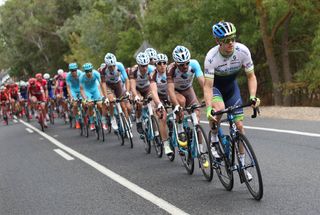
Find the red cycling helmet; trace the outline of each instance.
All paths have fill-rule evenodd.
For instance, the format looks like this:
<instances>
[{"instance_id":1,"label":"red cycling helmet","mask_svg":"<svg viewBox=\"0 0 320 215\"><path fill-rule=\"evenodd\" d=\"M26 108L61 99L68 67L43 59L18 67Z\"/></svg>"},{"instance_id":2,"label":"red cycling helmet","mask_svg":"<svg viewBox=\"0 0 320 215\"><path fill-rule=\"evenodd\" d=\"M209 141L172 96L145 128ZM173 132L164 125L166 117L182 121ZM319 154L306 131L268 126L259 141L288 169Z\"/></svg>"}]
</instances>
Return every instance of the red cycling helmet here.
<instances>
[{"instance_id":1,"label":"red cycling helmet","mask_svg":"<svg viewBox=\"0 0 320 215\"><path fill-rule=\"evenodd\" d=\"M28 82L29 82L29 85L34 85L35 84L37 80L34 78L30 78Z\"/></svg>"},{"instance_id":2,"label":"red cycling helmet","mask_svg":"<svg viewBox=\"0 0 320 215\"><path fill-rule=\"evenodd\" d=\"M42 79L42 74L41 73L37 73L35 76L36 79Z\"/></svg>"}]
</instances>

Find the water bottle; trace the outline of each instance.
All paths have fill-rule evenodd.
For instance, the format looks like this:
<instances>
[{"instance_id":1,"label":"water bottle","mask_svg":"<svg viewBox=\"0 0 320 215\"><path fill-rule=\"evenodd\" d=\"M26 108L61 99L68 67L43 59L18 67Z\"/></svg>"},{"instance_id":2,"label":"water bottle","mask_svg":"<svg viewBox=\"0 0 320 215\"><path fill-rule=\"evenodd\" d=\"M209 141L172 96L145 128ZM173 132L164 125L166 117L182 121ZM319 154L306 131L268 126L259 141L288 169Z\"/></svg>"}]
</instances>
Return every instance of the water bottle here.
<instances>
[{"instance_id":1,"label":"water bottle","mask_svg":"<svg viewBox=\"0 0 320 215\"><path fill-rule=\"evenodd\" d=\"M229 158L230 150L230 144L229 137L224 135L221 137L222 146L223 145L226 157Z\"/></svg>"}]
</instances>

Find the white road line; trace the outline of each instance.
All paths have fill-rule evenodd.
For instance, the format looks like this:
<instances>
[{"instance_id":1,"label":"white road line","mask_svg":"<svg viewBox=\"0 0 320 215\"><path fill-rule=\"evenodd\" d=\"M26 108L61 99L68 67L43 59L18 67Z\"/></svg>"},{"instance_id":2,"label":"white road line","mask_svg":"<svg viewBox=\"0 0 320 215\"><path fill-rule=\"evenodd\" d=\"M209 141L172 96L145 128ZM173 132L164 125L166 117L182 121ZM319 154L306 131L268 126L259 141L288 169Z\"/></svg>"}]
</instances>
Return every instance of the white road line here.
<instances>
[{"instance_id":1,"label":"white road line","mask_svg":"<svg viewBox=\"0 0 320 215\"><path fill-rule=\"evenodd\" d=\"M187 215L187 213L159 197L131 182L125 178L112 171L98 163L89 158L70 148L64 145L60 142L47 134L43 132L26 122L20 120L21 123L32 129L47 139L52 143L70 154L86 163L111 179L125 187L138 195L156 205L171 214L183 215Z\"/></svg>"},{"instance_id":2,"label":"white road line","mask_svg":"<svg viewBox=\"0 0 320 215\"><path fill-rule=\"evenodd\" d=\"M247 129L258 130L269 131L273 132L282 133L287 133L291 134L307 136L316 137L320 137L320 134L318 133L303 132L299 131L291 130L275 129L271 128L255 127L251 126L245 126L243 127ZM208 121L200 121L200 123L206 124L210 124L209 123ZM226 123L222 123L223 126L230 126Z\"/></svg>"},{"instance_id":3,"label":"white road line","mask_svg":"<svg viewBox=\"0 0 320 215\"><path fill-rule=\"evenodd\" d=\"M18 123L18 122L15 118L13 121L14 123Z\"/></svg>"},{"instance_id":4,"label":"white road line","mask_svg":"<svg viewBox=\"0 0 320 215\"><path fill-rule=\"evenodd\" d=\"M60 149L54 149L55 152L64 158L69 161L72 160L73 160L75 159Z\"/></svg>"},{"instance_id":5,"label":"white road line","mask_svg":"<svg viewBox=\"0 0 320 215\"><path fill-rule=\"evenodd\" d=\"M34 131L32 129L28 128L25 129L30 133L33 133Z\"/></svg>"}]
</instances>

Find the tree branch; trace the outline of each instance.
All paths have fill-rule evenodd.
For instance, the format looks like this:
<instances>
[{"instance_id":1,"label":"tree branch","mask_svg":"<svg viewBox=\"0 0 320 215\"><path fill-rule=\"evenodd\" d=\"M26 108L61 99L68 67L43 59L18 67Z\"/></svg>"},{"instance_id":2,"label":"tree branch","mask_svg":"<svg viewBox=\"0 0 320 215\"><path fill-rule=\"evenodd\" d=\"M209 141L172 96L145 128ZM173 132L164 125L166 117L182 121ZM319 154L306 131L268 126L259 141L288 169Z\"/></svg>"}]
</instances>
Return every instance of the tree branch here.
<instances>
[{"instance_id":1,"label":"tree branch","mask_svg":"<svg viewBox=\"0 0 320 215\"><path fill-rule=\"evenodd\" d=\"M293 16L293 12L290 10L286 13L288 14L286 14L279 20L278 21L275 25L272 30L271 36L271 40L274 40L276 34L281 25L283 25L283 24L287 19L292 17Z\"/></svg>"}]
</instances>

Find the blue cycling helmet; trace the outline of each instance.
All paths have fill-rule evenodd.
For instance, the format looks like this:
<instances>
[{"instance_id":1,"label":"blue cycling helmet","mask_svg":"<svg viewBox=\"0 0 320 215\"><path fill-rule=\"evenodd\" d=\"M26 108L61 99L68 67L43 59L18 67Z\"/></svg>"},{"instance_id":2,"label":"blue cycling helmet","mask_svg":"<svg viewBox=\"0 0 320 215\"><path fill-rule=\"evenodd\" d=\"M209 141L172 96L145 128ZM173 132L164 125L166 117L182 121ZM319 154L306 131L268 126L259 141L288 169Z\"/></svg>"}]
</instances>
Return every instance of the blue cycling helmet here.
<instances>
[{"instance_id":1,"label":"blue cycling helmet","mask_svg":"<svg viewBox=\"0 0 320 215\"><path fill-rule=\"evenodd\" d=\"M234 25L230 22L226 22L222 21L213 25L212 29L213 31L213 35L215 38L222 39L226 37L228 37L236 34L236 29Z\"/></svg>"},{"instance_id":2,"label":"blue cycling helmet","mask_svg":"<svg viewBox=\"0 0 320 215\"><path fill-rule=\"evenodd\" d=\"M77 63L70 63L68 67L70 71L71 70L75 70L79 68L78 67Z\"/></svg>"},{"instance_id":3,"label":"blue cycling helmet","mask_svg":"<svg viewBox=\"0 0 320 215\"><path fill-rule=\"evenodd\" d=\"M144 52L140 52L136 57L136 60L137 64L142 65L148 65L150 63L150 59L148 54Z\"/></svg>"},{"instance_id":4,"label":"blue cycling helmet","mask_svg":"<svg viewBox=\"0 0 320 215\"><path fill-rule=\"evenodd\" d=\"M90 63L85 63L83 66L83 70L85 71L92 70L93 69L93 65Z\"/></svg>"},{"instance_id":5,"label":"blue cycling helmet","mask_svg":"<svg viewBox=\"0 0 320 215\"><path fill-rule=\"evenodd\" d=\"M175 62L178 63L184 63L189 61L191 57L190 51L185 47L183 46L178 45L178 47L177 45L173 51L172 55Z\"/></svg>"}]
</instances>

